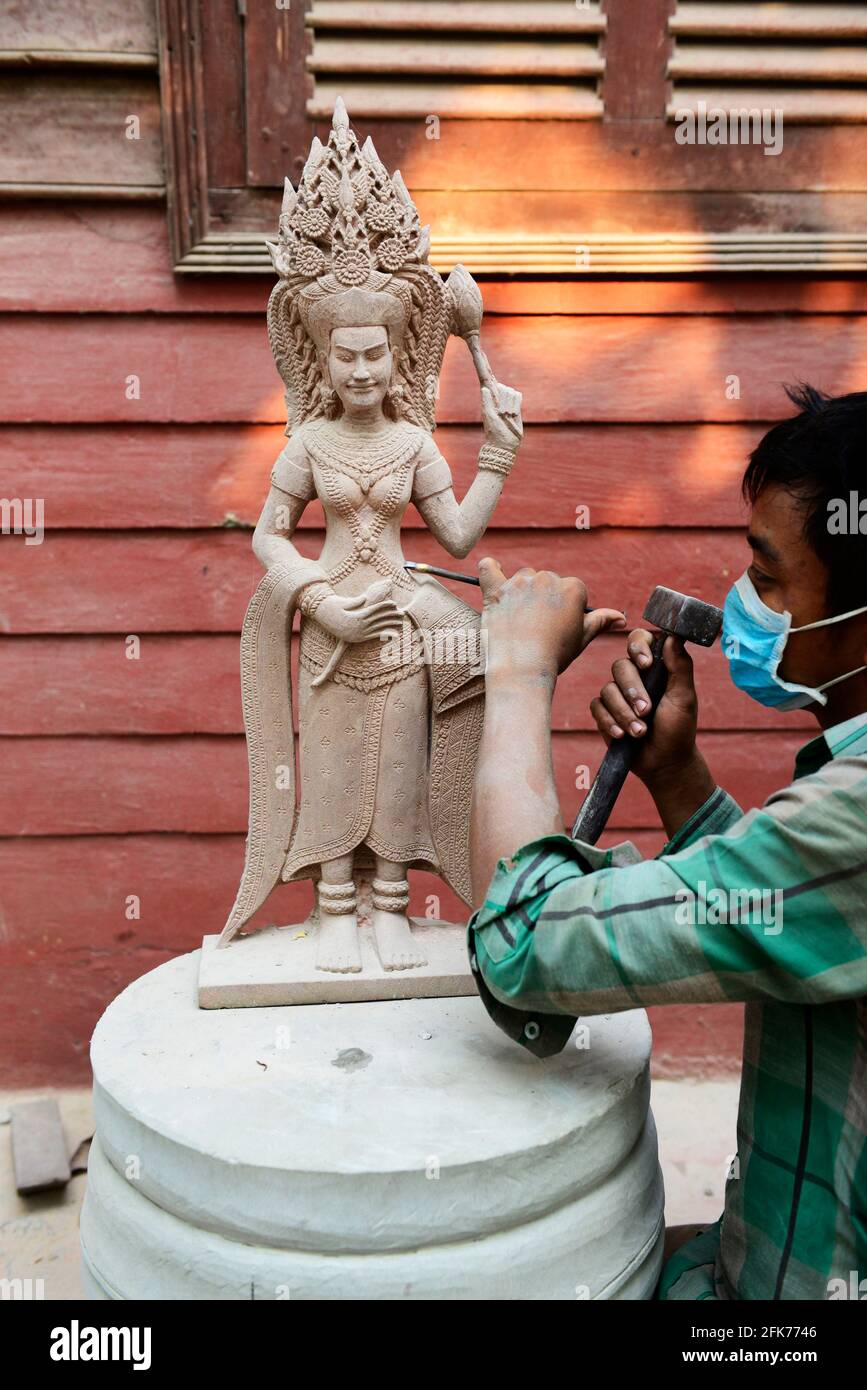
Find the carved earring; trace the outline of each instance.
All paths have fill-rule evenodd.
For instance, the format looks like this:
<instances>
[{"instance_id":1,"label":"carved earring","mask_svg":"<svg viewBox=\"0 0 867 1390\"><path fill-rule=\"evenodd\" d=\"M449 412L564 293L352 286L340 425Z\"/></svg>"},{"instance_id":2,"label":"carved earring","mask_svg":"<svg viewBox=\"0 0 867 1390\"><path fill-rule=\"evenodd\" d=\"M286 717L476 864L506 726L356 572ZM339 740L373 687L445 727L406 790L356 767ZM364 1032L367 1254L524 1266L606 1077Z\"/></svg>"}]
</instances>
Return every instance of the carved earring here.
<instances>
[{"instance_id":1,"label":"carved earring","mask_svg":"<svg viewBox=\"0 0 867 1390\"><path fill-rule=\"evenodd\" d=\"M335 406L337 399L337 392L333 387L323 381L318 388L320 399L323 406L327 412L332 410Z\"/></svg>"},{"instance_id":2,"label":"carved earring","mask_svg":"<svg viewBox=\"0 0 867 1390\"><path fill-rule=\"evenodd\" d=\"M403 411L403 404L405 397L405 393L404 386L398 382L392 382L387 389L386 396L386 400L396 418L401 418Z\"/></svg>"}]
</instances>

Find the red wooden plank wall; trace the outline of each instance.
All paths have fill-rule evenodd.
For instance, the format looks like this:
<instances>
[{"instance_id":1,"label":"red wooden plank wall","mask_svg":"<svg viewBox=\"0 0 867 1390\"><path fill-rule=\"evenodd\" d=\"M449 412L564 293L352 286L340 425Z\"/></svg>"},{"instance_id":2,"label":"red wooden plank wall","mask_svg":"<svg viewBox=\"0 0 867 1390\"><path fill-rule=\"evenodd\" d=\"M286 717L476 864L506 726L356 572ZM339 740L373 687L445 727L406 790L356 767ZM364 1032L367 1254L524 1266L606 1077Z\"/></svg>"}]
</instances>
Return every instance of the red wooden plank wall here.
<instances>
[{"instance_id":1,"label":"red wooden plank wall","mask_svg":"<svg viewBox=\"0 0 867 1390\"><path fill-rule=\"evenodd\" d=\"M172 275L163 209L158 205L31 202L0 210L0 496L44 499L46 535L41 546L4 536L0 588L0 726L5 793L0 822L0 1087L84 1080L89 1036L100 1011L128 980L221 927L242 863L247 794L237 666L238 627L258 573L248 542L282 436L282 395L264 335L265 278L179 280ZM491 551L510 569L527 562L582 574L596 602L621 604L636 619L653 584L667 583L719 602L745 562L738 483L746 453L767 422L786 409L779 383L803 378L834 391L863 388L867 365L867 288L862 282L722 279L708 283L488 283L486 344L496 373L523 391L527 440L488 537L466 564ZM704 748L724 783L747 806L784 782L809 725L804 717L767 714L732 692L719 652L700 658ZM618 645L599 642L560 684L555 711L556 764L565 817L576 808L576 769L595 769L602 752L586 713ZM678 1075L733 1066L740 1056L739 1009L654 1010L656 1071ZM479 444L477 390L464 349L454 345L444 373L439 441L464 492ZM648 798L634 785L621 798L611 838L631 837L649 853L663 842ZM257 919L287 921L306 911L309 887L283 888ZM429 876L417 875L412 910L437 893L444 913L460 914L459 904ZM419 559L444 558L414 517L405 550ZM304 519L303 549L317 553L322 517L314 506ZM591 530L575 529L576 507L589 507ZM140 639L139 659L127 658L129 636ZM127 916L131 897L140 901L140 917Z\"/></svg>"}]
</instances>

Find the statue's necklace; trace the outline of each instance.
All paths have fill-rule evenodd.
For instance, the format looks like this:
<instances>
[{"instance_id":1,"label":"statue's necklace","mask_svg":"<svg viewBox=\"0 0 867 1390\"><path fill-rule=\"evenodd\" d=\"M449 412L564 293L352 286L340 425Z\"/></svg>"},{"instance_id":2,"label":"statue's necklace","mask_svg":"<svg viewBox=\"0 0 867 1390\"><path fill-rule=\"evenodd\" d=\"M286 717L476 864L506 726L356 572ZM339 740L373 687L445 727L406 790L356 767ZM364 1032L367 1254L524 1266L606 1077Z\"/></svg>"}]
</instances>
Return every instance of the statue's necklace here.
<instances>
[{"instance_id":1,"label":"statue's necklace","mask_svg":"<svg viewBox=\"0 0 867 1390\"><path fill-rule=\"evenodd\" d=\"M331 467L353 479L366 495L373 484L413 457L420 447L419 430L402 422L376 435L355 434L341 430L329 422L313 422L306 427L304 433L304 446L308 453L320 466Z\"/></svg>"}]
</instances>

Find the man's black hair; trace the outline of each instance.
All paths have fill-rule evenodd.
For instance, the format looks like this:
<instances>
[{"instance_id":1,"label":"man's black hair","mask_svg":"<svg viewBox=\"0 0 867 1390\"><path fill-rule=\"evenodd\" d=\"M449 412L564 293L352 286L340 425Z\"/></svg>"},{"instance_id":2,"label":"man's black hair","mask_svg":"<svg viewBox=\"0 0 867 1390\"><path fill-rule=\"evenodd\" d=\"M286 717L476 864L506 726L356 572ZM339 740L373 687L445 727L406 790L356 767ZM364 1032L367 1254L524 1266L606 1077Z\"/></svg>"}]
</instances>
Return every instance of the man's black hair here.
<instances>
[{"instance_id":1,"label":"man's black hair","mask_svg":"<svg viewBox=\"0 0 867 1390\"><path fill-rule=\"evenodd\" d=\"M867 508L861 513L858 505L867 499L867 391L830 398L807 384L785 388L798 413L772 427L753 451L743 479L743 494L752 504L768 486L782 486L804 503L804 536L828 571L828 615L843 613L867 603ZM842 501L848 513L852 493L855 497L855 529L837 535L829 522Z\"/></svg>"}]
</instances>

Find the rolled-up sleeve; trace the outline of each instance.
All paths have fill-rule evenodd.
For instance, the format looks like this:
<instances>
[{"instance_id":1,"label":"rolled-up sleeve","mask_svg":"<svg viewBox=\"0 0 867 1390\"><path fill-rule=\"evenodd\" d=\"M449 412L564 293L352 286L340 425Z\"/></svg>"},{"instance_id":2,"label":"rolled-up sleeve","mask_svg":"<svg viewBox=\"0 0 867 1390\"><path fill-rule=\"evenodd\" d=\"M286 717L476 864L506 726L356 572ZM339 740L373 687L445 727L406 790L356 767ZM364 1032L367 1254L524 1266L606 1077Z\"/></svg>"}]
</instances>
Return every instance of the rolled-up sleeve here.
<instances>
[{"instance_id":1,"label":"rolled-up sleeve","mask_svg":"<svg viewBox=\"0 0 867 1390\"><path fill-rule=\"evenodd\" d=\"M719 788L658 858L619 868L599 857L606 853L560 835L545 837L522 848L510 862L499 862L483 906L472 916L468 931L477 970L492 998L504 1006L536 1014L598 1014L657 1004L727 1002L771 998L791 1002L819 1003L867 993L867 816L867 768L861 759L860 777L839 761L771 798L763 809L744 814Z\"/></svg>"}]
</instances>

